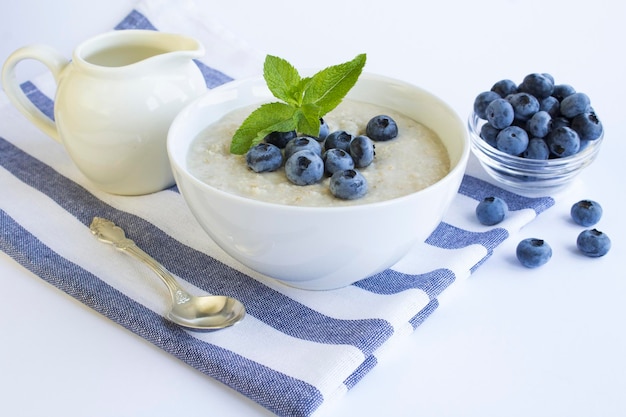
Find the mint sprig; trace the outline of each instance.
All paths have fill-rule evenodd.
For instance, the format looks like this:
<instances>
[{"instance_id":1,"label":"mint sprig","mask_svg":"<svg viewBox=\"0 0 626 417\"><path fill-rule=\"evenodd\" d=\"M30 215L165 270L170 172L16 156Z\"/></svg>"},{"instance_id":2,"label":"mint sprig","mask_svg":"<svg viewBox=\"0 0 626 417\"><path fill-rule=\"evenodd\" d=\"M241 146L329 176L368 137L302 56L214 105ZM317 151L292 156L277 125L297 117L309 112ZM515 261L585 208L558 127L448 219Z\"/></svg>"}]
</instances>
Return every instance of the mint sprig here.
<instances>
[{"instance_id":1,"label":"mint sprig","mask_svg":"<svg viewBox=\"0 0 626 417\"><path fill-rule=\"evenodd\" d=\"M267 55L265 60L263 73L267 86L275 97L282 101L264 104L252 112L243 122L233 136L230 148L230 153L243 155L253 146L263 140L266 135L275 131L286 132L294 130L303 135L315 136L319 135L320 119L339 104L358 80L366 61L366 54L359 54L353 60L326 68L309 77L301 77L297 69L284 59L275 56Z\"/></svg>"}]
</instances>

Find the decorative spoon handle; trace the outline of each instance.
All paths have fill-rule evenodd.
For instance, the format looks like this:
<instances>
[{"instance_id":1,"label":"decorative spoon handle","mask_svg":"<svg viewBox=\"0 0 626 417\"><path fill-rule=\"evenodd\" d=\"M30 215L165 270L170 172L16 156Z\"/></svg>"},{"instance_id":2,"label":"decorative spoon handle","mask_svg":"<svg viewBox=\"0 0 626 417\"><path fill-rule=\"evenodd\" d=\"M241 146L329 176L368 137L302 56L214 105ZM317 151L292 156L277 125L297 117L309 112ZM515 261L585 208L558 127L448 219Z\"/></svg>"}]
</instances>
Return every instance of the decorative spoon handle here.
<instances>
[{"instance_id":1,"label":"decorative spoon handle","mask_svg":"<svg viewBox=\"0 0 626 417\"><path fill-rule=\"evenodd\" d=\"M136 246L134 241L126 237L124 230L111 221L100 217L95 217L90 226L91 232L101 241L112 245L120 250L124 250L130 246Z\"/></svg>"},{"instance_id":2,"label":"decorative spoon handle","mask_svg":"<svg viewBox=\"0 0 626 417\"><path fill-rule=\"evenodd\" d=\"M134 241L126 237L124 230L111 221L100 217L95 217L92 221L90 228L91 232L101 241L112 245L117 249L130 255L141 261L151 268L163 281L168 288L178 304L186 303L191 297L184 289L179 286L177 282L168 270L136 245Z\"/></svg>"}]
</instances>

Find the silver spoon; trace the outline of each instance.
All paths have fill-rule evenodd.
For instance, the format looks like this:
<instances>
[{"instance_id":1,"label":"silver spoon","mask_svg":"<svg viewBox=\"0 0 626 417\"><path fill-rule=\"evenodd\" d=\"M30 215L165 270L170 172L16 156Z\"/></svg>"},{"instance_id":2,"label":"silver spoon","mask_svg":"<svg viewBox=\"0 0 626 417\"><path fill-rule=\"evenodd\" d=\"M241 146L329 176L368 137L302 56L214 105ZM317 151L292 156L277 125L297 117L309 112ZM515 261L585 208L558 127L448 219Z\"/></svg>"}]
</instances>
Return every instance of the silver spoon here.
<instances>
[{"instance_id":1,"label":"silver spoon","mask_svg":"<svg viewBox=\"0 0 626 417\"><path fill-rule=\"evenodd\" d=\"M90 230L100 241L111 244L117 249L130 255L143 262L153 270L162 280L169 289L172 300L172 308L166 317L173 322L191 330L204 331L221 329L235 324L245 317L245 308L242 303L232 297L215 295L199 296L193 296L183 289L166 268L137 246L135 242L125 236L125 231L111 221L100 217L95 217L90 226Z\"/></svg>"}]
</instances>

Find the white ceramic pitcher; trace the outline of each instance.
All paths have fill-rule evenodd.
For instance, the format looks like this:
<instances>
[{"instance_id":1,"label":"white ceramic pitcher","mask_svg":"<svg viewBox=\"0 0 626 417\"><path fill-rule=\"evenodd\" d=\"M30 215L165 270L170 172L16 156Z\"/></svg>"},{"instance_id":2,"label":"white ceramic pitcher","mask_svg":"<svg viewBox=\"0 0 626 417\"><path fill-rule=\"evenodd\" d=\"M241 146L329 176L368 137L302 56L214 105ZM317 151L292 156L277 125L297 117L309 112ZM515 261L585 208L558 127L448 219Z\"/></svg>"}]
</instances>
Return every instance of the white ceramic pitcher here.
<instances>
[{"instance_id":1,"label":"white ceramic pitcher","mask_svg":"<svg viewBox=\"0 0 626 417\"><path fill-rule=\"evenodd\" d=\"M15 51L5 62L2 72L3 87L10 100L28 119L48 135L63 145L77 167L95 185L106 192L124 195L141 195L161 190L174 184L166 149L166 137L171 122L184 105L207 90L201 70L192 60L204 55L204 47L196 40L186 36L146 30L122 30L105 33L90 39L77 46L70 61L54 49L44 45L26 46ZM54 101L54 122L45 116L25 95L15 77L16 65L27 58L41 61L51 72L57 85Z\"/></svg>"}]
</instances>

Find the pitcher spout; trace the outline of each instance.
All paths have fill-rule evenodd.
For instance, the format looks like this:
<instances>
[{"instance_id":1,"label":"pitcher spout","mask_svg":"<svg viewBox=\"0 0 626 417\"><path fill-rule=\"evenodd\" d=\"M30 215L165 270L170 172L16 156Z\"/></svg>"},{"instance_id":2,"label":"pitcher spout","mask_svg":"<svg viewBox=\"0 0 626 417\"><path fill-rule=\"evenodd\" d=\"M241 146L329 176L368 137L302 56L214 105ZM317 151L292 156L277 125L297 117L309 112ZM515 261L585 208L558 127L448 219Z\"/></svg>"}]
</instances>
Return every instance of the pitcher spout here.
<instances>
[{"instance_id":1,"label":"pitcher spout","mask_svg":"<svg viewBox=\"0 0 626 417\"><path fill-rule=\"evenodd\" d=\"M189 60L199 58L204 55L205 51L203 46L199 41L192 37L179 34L161 32L149 30L120 30L104 34L80 45L74 51L74 61L80 65L84 65L88 67L115 68L143 65L150 65L152 61L160 61L159 64L171 61Z\"/></svg>"}]
</instances>

